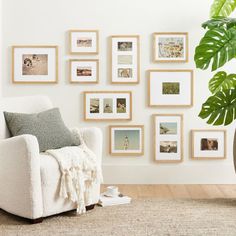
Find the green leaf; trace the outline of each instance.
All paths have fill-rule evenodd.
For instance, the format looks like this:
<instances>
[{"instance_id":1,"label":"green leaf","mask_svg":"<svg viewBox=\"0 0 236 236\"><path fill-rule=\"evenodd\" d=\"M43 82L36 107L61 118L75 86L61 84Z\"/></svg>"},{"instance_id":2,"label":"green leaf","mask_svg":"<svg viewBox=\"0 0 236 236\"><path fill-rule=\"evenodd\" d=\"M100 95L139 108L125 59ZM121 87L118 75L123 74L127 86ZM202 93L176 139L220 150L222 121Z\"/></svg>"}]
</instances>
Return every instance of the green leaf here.
<instances>
[{"instance_id":1,"label":"green leaf","mask_svg":"<svg viewBox=\"0 0 236 236\"><path fill-rule=\"evenodd\" d=\"M209 29L201 40L198 46L196 47L195 52L194 58L196 65L196 67L204 70L208 68L212 60L212 71L216 70L218 68L223 66L226 62L230 60L236 56L236 30L235 28L231 28L227 30L225 27L218 27L220 28Z\"/></svg>"},{"instance_id":2,"label":"green leaf","mask_svg":"<svg viewBox=\"0 0 236 236\"><path fill-rule=\"evenodd\" d=\"M214 1L211 7L210 13L210 17L222 16L226 17L230 15L234 10L236 6L236 0L214 0Z\"/></svg>"},{"instance_id":3,"label":"green leaf","mask_svg":"<svg viewBox=\"0 0 236 236\"><path fill-rule=\"evenodd\" d=\"M210 79L209 84L209 89L213 94L218 92L219 91L231 89L236 88L236 74L231 74L227 75L226 72L222 71L221 71L217 73L213 76L214 77Z\"/></svg>"},{"instance_id":4,"label":"green leaf","mask_svg":"<svg viewBox=\"0 0 236 236\"><path fill-rule=\"evenodd\" d=\"M223 26L228 29L232 27L236 26L236 19L234 18L217 17L215 17L203 23L202 26L204 29L209 28L207 29L212 29L217 28Z\"/></svg>"},{"instance_id":5,"label":"green leaf","mask_svg":"<svg viewBox=\"0 0 236 236\"><path fill-rule=\"evenodd\" d=\"M219 91L214 95L209 97L206 102L202 105L202 109L198 116L202 118L203 119L210 117L209 118L207 122L208 124L219 125L228 125L233 122L232 121L236 119L236 89L230 89L226 90Z\"/></svg>"}]
</instances>

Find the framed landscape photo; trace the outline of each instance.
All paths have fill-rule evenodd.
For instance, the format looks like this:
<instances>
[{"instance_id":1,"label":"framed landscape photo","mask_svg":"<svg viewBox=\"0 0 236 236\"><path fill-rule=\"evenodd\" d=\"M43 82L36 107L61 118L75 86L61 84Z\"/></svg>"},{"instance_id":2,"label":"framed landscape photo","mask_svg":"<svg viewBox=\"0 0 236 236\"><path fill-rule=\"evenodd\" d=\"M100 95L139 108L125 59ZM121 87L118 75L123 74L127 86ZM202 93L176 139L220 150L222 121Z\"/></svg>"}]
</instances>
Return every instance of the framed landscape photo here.
<instances>
[{"instance_id":1,"label":"framed landscape photo","mask_svg":"<svg viewBox=\"0 0 236 236\"><path fill-rule=\"evenodd\" d=\"M98 54L99 52L99 34L98 30L71 30L69 31L70 37L70 53L73 54Z\"/></svg>"},{"instance_id":2,"label":"framed landscape photo","mask_svg":"<svg viewBox=\"0 0 236 236\"><path fill-rule=\"evenodd\" d=\"M139 83L140 73L140 40L138 35L116 35L110 37L111 41L110 43L111 47L110 52L111 50L111 83L116 84L135 84Z\"/></svg>"},{"instance_id":3,"label":"framed landscape photo","mask_svg":"<svg viewBox=\"0 0 236 236\"><path fill-rule=\"evenodd\" d=\"M12 82L15 83L57 83L58 79L58 46L12 46Z\"/></svg>"},{"instance_id":4,"label":"framed landscape photo","mask_svg":"<svg viewBox=\"0 0 236 236\"><path fill-rule=\"evenodd\" d=\"M153 114L154 122L154 157L156 162L162 162L160 163L169 162L182 162L183 160L183 115L181 114L155 114L154 116Z\"/></svg>"},{"instance_id":5,"label":"framed landscape photo","mask_svg":"<svg viewBox=\"0 0 236 236\"><path fill-rule=\"evenodd\" d=\"M98 83L99 79L99 60L95 59L75 59L69 61L70 65L70 82L73 83Z\"/></svg>"},{"instance_id":6,"label":"framed landscape photo","mask_svg":"<svg viewBox=\"0 0 236 236\"><path fill-rule=\"evenodd\" d=\"M84 117L86 121L97 120L131 120L132 118L132 93L129 91L87 91L85 92L84 93Z\"/></svg>"},{"instance_id":7,"label":"framed landscape photo","mask_svg":"<svg viewBox=\"0 0 236 236\"><path fill-rule=\"evenodd\" d=\"M161 107L159 108L168 107L191 107L193 104L193 70L148 70L148 99L149 97L148 105L151 107Z\"/></svg>"},{"instance_id":8,"label":"framed landscape photo","mask_svg":"<svg viewBox=\"0 0 236 236\"><path fill-rule=\"evenodd\" d=\"M188 60L188 33L184 32L169 32L165 33L153 33L153 58L154 62L187 62Z\"/></svg>"},{"instance_id":9,"label":"framed landscape photo","mask_svg":"<svg viewBox=\"0 0 236 236\"><path fill-rule=\"evenodd\" d=\"M109 127L110 135L110 153L111 155L122 156L127 156L136 155L134 156L143 155L144 153L144 126L142 125L121 125L117 126L111 126Z\"/></svg>"},{"instance_id":10,"label":"framed landscape photo","mask_svg":"<svg viewBox=\"0 0 236 236\"><path fill-rule=\"evenodd\" d=\"M191 132L192 144L192 159L197 160L206 160L225 159L226 157L226 130L192 130Z\"/></svg>"}]
</instances>

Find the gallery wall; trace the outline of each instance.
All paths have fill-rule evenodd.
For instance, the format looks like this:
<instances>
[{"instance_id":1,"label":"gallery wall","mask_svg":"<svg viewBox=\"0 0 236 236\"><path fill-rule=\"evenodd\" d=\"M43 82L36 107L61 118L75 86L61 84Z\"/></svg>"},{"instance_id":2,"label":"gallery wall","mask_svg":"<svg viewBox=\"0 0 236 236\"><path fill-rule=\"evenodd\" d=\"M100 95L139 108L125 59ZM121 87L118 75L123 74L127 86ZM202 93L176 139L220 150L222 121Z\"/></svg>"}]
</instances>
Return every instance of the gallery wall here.
<instances>
[{"instance_id":1,"label":"gallery wall","mask_svg":"<svg viewBox=\"0 0 236 236\"><path fill-rule=\"evenodd\" d=\"M98 126L102 129L104 136L103 163L104 178L106 183L141 183L145 184L160 183L236 183L236 178L233 167L232 146L235 125L227 126L227 156L226 160L196 161L190 160L190 129L196 129L213 128L197 117L201 104L209 95L207 84L211 75L210 71L195 70L193 58L194 48L205 31L200 28L201 23L207 19L210 6L212 1L208 0L178 0L174 1L152 0L121 0L117 1L105 0L39 0L3 0L2 12L3 24L3 30L1 61L1 66L3 73L1 80L1 85L3 96L22 96L40 94L50 96L55 106L59 107L66 123L70 127ZM12 84L11 79L12 74L11 51L11 45L59 45L59 83L55 85L26 85ZM194 69L194 106L191 108L165 109L148 108L147 77L145 71L149 69ZM141 58L141 71L140 85L111 85L109 74L110 59L108 48L108 36L121 34L126 35L140 34ZM133 94L133 120L126 122L85 122L83 118L83 99L82 92L88 90L131 90ZM150 115L159 113L170 114L182 113L184 117L184 159L183 163L159 164L154 162L153 131L153 123ZM110 157L109 152L109 145L108 127L112 124L136 124L145 126L145 156L119 157ZM151 42L151 36L152 32L189 32L189 54L190 58L188 63L153 63L151 56L152 47ZM69 54L69 44L68 33L69 29L98 29L100 33L100 52L98 56L74 56ZM100 84L89 85L75 84L69 84L69 65L68 60L74 58L100 59ZM231 61L225 68L230 72L235 72L235 61Z\"/></svg>"}]
</instances>

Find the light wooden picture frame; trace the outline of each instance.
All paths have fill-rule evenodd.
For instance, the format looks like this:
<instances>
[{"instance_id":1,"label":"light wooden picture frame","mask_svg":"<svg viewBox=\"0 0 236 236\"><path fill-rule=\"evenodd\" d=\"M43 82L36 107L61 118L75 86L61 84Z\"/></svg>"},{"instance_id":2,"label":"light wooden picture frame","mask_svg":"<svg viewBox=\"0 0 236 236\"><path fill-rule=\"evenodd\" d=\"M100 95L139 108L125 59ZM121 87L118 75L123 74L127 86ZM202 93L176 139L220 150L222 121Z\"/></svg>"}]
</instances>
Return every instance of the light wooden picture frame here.
<instances>
[{"instance_id":1,"label":"light wooden picture frame","mask_svg":"<svg viewBox=\"0 0 236 236\"><path fill-rule=\"evenodd\" d=\"M227 138L227 134L226 130L222 130L218 129L215 130L211 129L194 129L196 130L191 130L191 158L194 160L211 160L226 159L227 148L227 144L226 140Z\"/></svg>"},{"instance_id":2,"label":"light wooden picture frame","mask_svg":"<svg viewBox=\"0 0 236 236\"><path fill-rule=\"evenodd\" d=\"M194 90L193 85L194 87L194 81L193 70L185 69L179 69L177 70L148 70L148 106L153 107L165 108L170 107L175 108L180 107L184 107L188 108L193 106Z\"/></svg>"},{"instance_id":3,"label":"light wooden picture frame","mask_svg":"<svg viewBox=\"0 0 236 236\"><path fill-rule=\"evenodd\" d=\"M109 126L109 151L110 155L117 156L139 156L144 155L144 126L142 125L117 125L115 126Z\"/></svg>"},{"instance_id":4,"label":"light wooden picture frame","mask_svg":"<svg viewBox=\"0 0 236 236\"><path fill-rule=\"evenodd\" d=\"M97 59L71 59L70 61L69 59L70 73L70 83L87 83L85 84L98 83L99 81L99 60Z\"/></svg>"},{"instance_id":5,"label":"light wooden picture frame","mask_svg":"<svg viewBox=\"0 0 236 236\"><path fill-rule=\"evenodd\" d=\"M165 63L188 62L188 57L189 52L188 45L188 33L186 32L156 32L154 33L153 34L153 61L159 63Z\"/></svg>"},{"instance_id":6,"label":"light wooden picture frame","mask_svg":"<svg viewBox=\"0 0 236 236\"><path fill-rule=\"evenodd\" d=\"M154 158L155 162L160 163L177 163L182 162L184 158L183 145L183 114L153 114L154 136Z\"/></svg>"},{"instance_id":7,"label":"light wooden picture frame","mask_svg":"<svg viewBox=\"0 0 236 236\"><path fill-rule=\"evenodd\" d=\"M70 49L70 53L72 54L76 54L87 55L85 54L91 55L95 55L99 53L99 31L97 30L70 30L69 33Z\"/></svg>"},{"instance_id":8,"label":"light wooden picture frame","mask_svg":"<svg viewBox=\"0 0 236 236\"><path fill-rule=\"evenodd\" d=\"M112 121L121 120L132 120L132 92L130 91L85 91L84 94L84 117L85 121L104 121L108 120Z\"/></svg>"},{"instance_id":9,"label":"light wooden picture frame","mask_svg":"<svg viewBox=\"0 0 236 236\"><path fill-rule=\"evenodd\" d=\"M110 70L111 82L113 84L138 84L140 80L140 35L111 35L110 38L110 46L111 66Z\"/></svg>"},{"instance_id":10,"label":"light wooden picture frame","mask_svg":"<svg viewBox=\"0 0 236 236\"><path fill-rule=\"evenodd\" d=\"M12 47L12 82L16 84L40 84L49 83L53 84L58 82L58 46L40 45L17 45Z\"/></svg>"}]
</instances>

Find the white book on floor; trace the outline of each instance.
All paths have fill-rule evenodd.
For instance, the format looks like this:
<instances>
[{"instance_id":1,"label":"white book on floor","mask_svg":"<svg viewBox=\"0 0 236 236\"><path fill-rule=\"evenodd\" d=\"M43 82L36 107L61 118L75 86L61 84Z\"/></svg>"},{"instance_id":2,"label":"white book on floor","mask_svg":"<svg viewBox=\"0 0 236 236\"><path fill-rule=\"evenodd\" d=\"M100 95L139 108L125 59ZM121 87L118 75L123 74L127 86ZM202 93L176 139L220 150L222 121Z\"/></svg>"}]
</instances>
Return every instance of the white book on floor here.
<instances>
[{"instance_id":1,"label":"white book on floor","mask_svg":"<svg viewBox=\"0 0 236 236\"><path fill-rule=\"evenodd\" d=\"M119 197L121 196L114 197L110 197L106 196L103 194L101 194L100 197L99 202L98 204L104 207L106 206L110 206L124 204L129 204L131 202L131 198L127 196L125 196Z\"/></svg>"}]
</instances>

